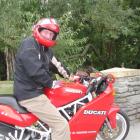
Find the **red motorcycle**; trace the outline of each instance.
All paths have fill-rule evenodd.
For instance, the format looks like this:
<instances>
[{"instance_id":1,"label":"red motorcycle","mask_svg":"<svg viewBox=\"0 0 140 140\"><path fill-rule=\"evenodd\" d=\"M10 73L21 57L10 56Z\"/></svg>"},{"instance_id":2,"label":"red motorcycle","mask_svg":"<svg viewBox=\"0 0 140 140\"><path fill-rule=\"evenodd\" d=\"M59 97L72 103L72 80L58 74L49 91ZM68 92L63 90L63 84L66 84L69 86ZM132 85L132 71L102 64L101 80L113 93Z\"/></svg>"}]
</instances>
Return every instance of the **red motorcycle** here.
<instances>
[{"instance_id":1,"label":"red motorcycle","mask_svg":"<svg viewBox=\"0 0 140 140\"><path fill-rule=\"evenodd\" d=\"M124 112L120 111L120 108L114 102L115 91L113 87L114 78L108 75L106 76L100 75L97 77L81 77L79 81L71 82L59 81L55 82L54 86L50 89L46 88L44 92L51 101L58 109L63 116L68 120L71 132L71 140L124 140L128 134L129 128L129 121L127 116ZM0 98L0 140L51 140L51 128L48 127L48 125L42 122L35 116L24 108L19 105L16 100L11 94L11 96L1 95Z\"/></svg>"}]
</instances>

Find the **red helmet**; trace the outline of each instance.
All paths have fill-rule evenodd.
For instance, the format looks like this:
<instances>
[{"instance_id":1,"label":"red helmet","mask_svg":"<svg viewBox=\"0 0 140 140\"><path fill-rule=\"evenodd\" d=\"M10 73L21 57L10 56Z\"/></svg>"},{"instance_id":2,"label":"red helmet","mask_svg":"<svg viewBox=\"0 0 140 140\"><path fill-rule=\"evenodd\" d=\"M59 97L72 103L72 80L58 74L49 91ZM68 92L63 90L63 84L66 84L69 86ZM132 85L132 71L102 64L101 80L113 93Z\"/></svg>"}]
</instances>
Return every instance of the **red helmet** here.
<instances>
[{"instance_id":1,"label":"red helmet","mask_svg":"<svg viewBox=\"0 0 140 140\"><path fill-rule=\"evenodd\" d=\"M55 19L51 18L44 18L40 20L39 20L35 26L34 24L33 31L33 36L39 44L40 44L46 47L51 47L56 45L56 39L57 35L59 32L59 26L56 21ZM49 30L53 32L54 34L54 36L52 40L49 40L43 37L40 33L43 29Z\"/></svg>"}]
</instances>

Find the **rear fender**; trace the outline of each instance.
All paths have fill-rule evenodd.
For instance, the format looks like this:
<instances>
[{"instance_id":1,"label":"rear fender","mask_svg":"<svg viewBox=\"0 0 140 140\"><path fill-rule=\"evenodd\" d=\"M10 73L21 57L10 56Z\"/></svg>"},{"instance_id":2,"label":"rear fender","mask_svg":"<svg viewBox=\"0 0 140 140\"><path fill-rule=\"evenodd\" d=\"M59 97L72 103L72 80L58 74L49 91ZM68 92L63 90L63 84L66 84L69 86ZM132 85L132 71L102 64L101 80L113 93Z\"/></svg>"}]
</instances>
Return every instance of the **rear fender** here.
<instances>
[{"instance_id":1,"label":"rear fender","mask_svg":"<svg viewBox=\"0 0 140 140\"><path fill-rule=\"evenodd\" d=\"M118 106L114 104L113 104L109 111L108 116L107 116L109 120L110 124L113 130L113 128L116 128L116 113L119 112L120 109L119 106Z\"/></svg>"}]
</instances>

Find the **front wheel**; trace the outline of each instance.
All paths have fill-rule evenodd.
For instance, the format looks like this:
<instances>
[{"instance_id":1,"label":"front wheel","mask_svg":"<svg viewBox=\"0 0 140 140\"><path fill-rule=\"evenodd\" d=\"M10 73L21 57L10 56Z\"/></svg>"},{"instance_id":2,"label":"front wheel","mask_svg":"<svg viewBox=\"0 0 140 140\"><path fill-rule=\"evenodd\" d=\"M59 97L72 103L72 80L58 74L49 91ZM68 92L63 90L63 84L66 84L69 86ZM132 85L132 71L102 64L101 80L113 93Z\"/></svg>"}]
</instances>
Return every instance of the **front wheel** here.
<instances>
[{"instance_id":1,"label":"front wheel","mask_svg":"<svg viewBox=\"0 0 140 140\"><path fill-rule=\"evenodd\" d=\"M96 140L125 140L125 139L128 134L130 125L128 117L123 111L119 111L116 115L116 119L117 127L111 131L107 125L108 124L104 123L98 135L97 136Z\"/></svg>"}]
</instances>

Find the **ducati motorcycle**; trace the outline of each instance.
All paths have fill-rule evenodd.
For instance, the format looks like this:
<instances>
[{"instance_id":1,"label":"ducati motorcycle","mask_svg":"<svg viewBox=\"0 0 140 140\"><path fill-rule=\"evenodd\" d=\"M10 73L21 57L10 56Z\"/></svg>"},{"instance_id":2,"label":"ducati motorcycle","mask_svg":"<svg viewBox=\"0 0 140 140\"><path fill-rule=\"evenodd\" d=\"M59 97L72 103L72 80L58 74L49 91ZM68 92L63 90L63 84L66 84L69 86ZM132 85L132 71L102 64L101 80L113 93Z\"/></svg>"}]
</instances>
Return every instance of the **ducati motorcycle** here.
<instances>
[{"instance_id":1,"label":"ducati motorcycle","mask_svg":"<svg viewBox=\"0 0 140 140\"><path fill-rule=\"evenodd\" d=\"M115 91L113 85L114 81L114 77L107 75L100 75L93 77L82 77L74 82L62 81L56 81L52 89L48 88L44 89L44 93L50 100L53 105L57 107L61 114L66 118L69 123L71 134L71 140L125 140L129 130L129 120L127 116L124 112L120 110L119 106L114 103ZM35 116L30 112L29 112L24 108L18 104L15 97L11 95L0 95L0 140L51 140L51 129L48 125L41 121Z\"/></svg>"}]
</instances>

